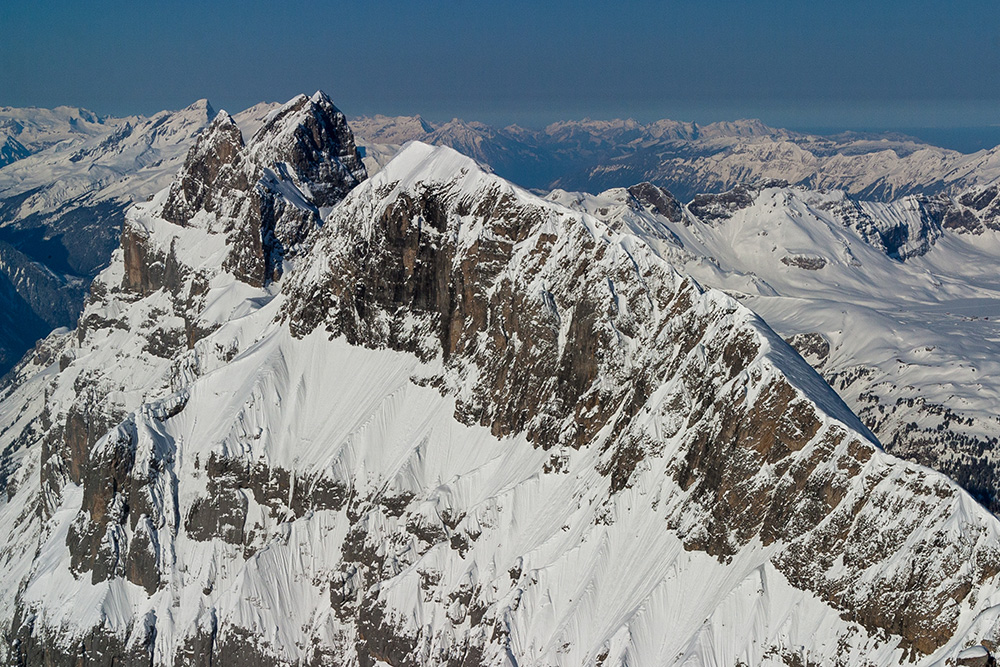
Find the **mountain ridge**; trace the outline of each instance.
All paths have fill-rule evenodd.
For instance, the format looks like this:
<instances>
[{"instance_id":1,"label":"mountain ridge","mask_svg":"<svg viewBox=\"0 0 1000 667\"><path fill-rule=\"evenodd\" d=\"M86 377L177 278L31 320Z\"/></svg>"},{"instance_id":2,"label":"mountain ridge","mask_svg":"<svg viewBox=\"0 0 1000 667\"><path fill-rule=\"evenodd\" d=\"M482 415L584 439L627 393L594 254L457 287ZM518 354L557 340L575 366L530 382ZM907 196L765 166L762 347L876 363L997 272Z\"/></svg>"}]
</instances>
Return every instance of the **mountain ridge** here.
<instances>
[{"instance_id":1,"label":"mountain ridge","mask_svg":"<svg viewBox=\"0 0 1000 667\"><path fill-rule=\"evenodd\" d=\"M442 124L408 124L383 116L358 119L360 142L372 145L371 170L393 153L391 148L411 140L450 146L496 168L500 174L524 186L546 191L556 188L594 192L650 181L688 200L698 194L716 194L737 186L777 179L818 189L839 187L860 198L890 200L912 194L950 194L976 186L988 186L1000 177L996 148L969 154L937 147L914 138L893 133L842 133L830 137L769 127L755 118L702 125L665 119L644 125L633 120L593 121L560 121L535 130L512 126L499 128L456 120ZM456 127L466 128L456 135Z\"/></svg>"},{"instance_id":2,"label":"mountain ridge","mask_svg":"<svg viewBox=\"0 0 1000 667\"><path fill-rule=\"evenodd\" d=\"M890 203L856 202L841 191L820 192L778 183L758 188L740 187L728 194L698 197L685 207L654 185L607 191L598 195L553 191L548 197L574 209L588 212L615 227L659 235L658 251L706 285L720 288L753 308L798 348L894 453L948 473L995 511L999 477L993 455L998 440L992 360L1000 305L998 286L988 269L1000 248L993 212L994 191L951 199L911 197Z\"/></svg>"},{"instance_id":3,"label":"mountain ridge","mask_svg":"<svg viewBox=\"0 0 1000 667\"><path fill-rule=\"evenodd\" d=\"M942 475L881 453L864 427L806 362L749 309L677 272L656 250L658 226L637 235L508 184L452 150L412 144L385 169L349 189L339 204L309 209L309 173L345 174L329 163L352 143L345 134L320 155L330 169L282 171L299 161L281 150L243 150L226 117L200 142L233 147L226 169L208 169L196 145L175 185L195 174L253 174L258 180L213 177L174 222L160 216L186 188L173 185L130 211L123 246L96 282L78 331L54 336L19 366L0 406L6 484L0 525L13 539L0 553L5 580L20 582L0 590L9 660L67 662L82 653L96 662L251 664L521 664L714 663L940 663L973 642L996 640L991 596L1000 567L1000 530L993 517ZM227 257L260 257L269 227L253 212L262 195L282 200L272 229L308 230L281 258L281 274L242 272ZM311 115L297 117L272 137L297 136Z\"/></svg>"},{"instance_id":4,"label":"mountain ridge","mask_svg":"<svg viewBox=\"0 0 1000 667\"><path fill-rule=\"evenodd\" d=\"M893 198L909 190L926 193L960 191L968 182L990 183L995 170L988 154L977 163L902 137L890 137L887 143L862 134L830 139L772 128L753 120L703 125L665 120L644 124L633 121L563 121L538 131L517 127L496 128L455 119L445 124L432 124L418 117L395 119L385 116L358 122L359 136L366 137L366 165L376 170L410 137L452 146L524 184L602 191L609 184L628 186L650 179L689 199L702 192L718 193L745 182L760 184L774 177L809 183L813 188L846 187L857 197ZM215 111L206 100L199 100L180 112L113 118L66 106L53 110L3 108L0 112L1 159L13 161L0 169L0 239L14 251L23 274L30 273L29 264L39 264L64 279L53 282L47 278L29 287L12 275L7 309L30 311L31 326L14 326L7 343L0 341L0 370L8 370L49 325L71 326L82 303L83 288L106 262L117 239L126 207L147 197L168 183L200 129L207 126ZM275 105L263 102L234 116L247 142ZM41 307L36 295L43 289L62 305L57 289L73 295L71 309ZM952 184L926 177L958 165L961 170ZM891 154L878 159L873 150L889 147ZM825 180L815 178L819 165L828 175ZM930 150L923 158L913 154Z\"/></svg>"}]
</instances>

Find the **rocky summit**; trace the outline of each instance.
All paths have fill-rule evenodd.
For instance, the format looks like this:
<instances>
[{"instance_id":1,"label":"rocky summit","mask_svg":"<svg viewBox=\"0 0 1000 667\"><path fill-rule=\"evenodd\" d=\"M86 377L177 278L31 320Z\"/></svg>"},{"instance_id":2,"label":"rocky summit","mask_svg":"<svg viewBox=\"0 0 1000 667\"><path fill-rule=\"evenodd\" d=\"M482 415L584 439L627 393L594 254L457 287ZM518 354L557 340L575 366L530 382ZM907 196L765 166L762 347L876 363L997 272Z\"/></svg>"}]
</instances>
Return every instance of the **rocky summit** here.
<instances>
[{"instance_id":1,"label":"rocky summit","mask_svg":"<svg viewBox=\"0 0 1000 667\"><path fill-rule=\"evenodd\" d=\"M627 195L658 216L628 223L523 191L451 149L413 142L369 179L348 125L326 95L318 92L269 111L251 136L224 112L200 135L171 185L128 211L119 249L95 281L77 329L52 334L10 373L0 399L0 660L10 665L746 665L931 665L990 658L1000 625L1000 523L947 476L885 453L874 435L798 352L743 303L690 277L673 255L690 212L653 186L633 187ZM738 211L750 194L705 204L705 210ZM822 338L792 339L813 357L822 353Z\"/></svg>"}]
</instances>

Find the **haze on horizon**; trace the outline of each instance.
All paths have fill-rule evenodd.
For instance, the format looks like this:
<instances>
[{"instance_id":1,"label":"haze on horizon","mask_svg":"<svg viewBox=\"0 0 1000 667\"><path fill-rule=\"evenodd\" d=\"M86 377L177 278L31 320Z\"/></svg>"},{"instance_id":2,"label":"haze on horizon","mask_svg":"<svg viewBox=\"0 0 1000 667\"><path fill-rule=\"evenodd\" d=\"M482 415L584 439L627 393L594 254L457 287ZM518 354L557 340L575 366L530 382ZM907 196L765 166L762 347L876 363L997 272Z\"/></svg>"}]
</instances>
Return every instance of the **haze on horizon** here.
<instances>
[{"instance_id":1,"label":"haze on horizon","mask_svg":"<svg viewBox=\"0 0 1000 667\"><path fill-rule=\"evenodd\" d=\"M1000 3L982 0L948 4L918 0L818 3L784 0L568 2L433 0L418 3L384 0L317 5L299 0L201 3L187 0L145 2L45 0L33 3L4 3L0 17L0 105L53 107L64 103L118 116L181 107L206 96L216 107L236 111L262 100L285 100L299 92L325 89L347 114L418 114L437 121L458 117L498 124L517 123L538 126L557 119L630 117L647 122L661 117L706 122L756 117L771 125L800 129L999 128L1000 117Z\"/></svg>"}]
</instances>

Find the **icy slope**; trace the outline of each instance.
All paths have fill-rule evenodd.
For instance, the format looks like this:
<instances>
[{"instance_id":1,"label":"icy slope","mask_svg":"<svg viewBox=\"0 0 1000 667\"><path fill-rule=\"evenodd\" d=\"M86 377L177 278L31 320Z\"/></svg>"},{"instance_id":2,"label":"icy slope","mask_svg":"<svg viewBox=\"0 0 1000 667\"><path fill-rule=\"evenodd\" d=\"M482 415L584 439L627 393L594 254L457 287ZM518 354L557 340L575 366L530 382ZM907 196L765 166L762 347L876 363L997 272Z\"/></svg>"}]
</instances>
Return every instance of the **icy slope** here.
<instances>
[{"instance_id":1,"label":"icy slope","mask_svg":"<svg viewBox=\"0 0 1000 667\"><path fill-rule=\"evenodd\" d=\"M746 307L679 274L641 237L510 186L453 151L413 144L376 176L344 194L360 177L349 131L324 95L285 104L248 142L221 116L194 148L173 186L130 212L123 247L100 278L77 333L53 337L19 371L0 406L6 502L0 506L2 609L5 659L66 664L82 653L93 663L216 664L852 664L940 663L975 641L993 639L1000 542L996 520L941 475L882 454L854 415L803 360Z\"/></svg>"},{"instance_id":2,"label":"icy slope","mask_svg":"<svg viewBox=\"0 0 1000 667\"><path fill-rule=\"evenodd\" d=\"M946 472L996 510L1000 465L995 454L1000 433L1000 387L996 382L1000 285L992 269L1000 252L996 223L996 190L968 193L956 199L907 198L888 204L854 202L839 191L819 192L787 187L741 188L725 195L698 197L685 209L651 185L643 191L612 190L596 196L555 192L552 198L644 235L662 255L706 285L721 287L744 301L803 352L893 453Z\"/></svg>"}]
</instances>

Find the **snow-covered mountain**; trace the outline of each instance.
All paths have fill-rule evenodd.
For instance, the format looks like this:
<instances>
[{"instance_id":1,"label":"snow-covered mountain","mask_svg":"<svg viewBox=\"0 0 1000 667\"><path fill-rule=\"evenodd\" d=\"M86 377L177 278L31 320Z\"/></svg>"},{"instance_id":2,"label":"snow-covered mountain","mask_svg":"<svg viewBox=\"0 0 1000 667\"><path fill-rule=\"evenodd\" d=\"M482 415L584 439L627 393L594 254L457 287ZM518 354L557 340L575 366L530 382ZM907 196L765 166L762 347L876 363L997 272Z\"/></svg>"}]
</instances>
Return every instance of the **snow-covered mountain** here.
<instances>
[{"instance_id":1,"label":"snow-covered mountain","mask_svg":"<svg viewBox=\"0 0 1000 667\"><path fill-rule=\"evenodd\" d=\"M0 330L0 375L9 370L32 345L55 327L75 325L89 281L107 264L120 236L125 210L135 202L144 201L171 182L195 139L216 114L205 99L178 112L160 112L150 117L102 118L86 110L62 107L53 110L0 108L0 136L16 148L10 159L0 158L0 296L5 314L21 313ZM258 105L236 116L251 132L274 105Z\"/></svg>"},{"instance_id":2,"label":"snow-covered mountain","mask_svg":"<svg viewBox=\"0 0 1000 667\"><path fill-rule=\"evenodd\" d=\"M538 131L515 126L500 128L456 119L444 124L431 124L418 117L374 117L355 120L367 167L372 172L392 158L402 144L413 139L454 148L522 184L547 189L553 185L596 192L608 186L651 180L687 198L773 178L820 187L838 188L878 199L890 199L908 193L958 192L974 184L986 188L1000 173L994 151L967 156L929 146L903 136L846 134L836 137L818 137L771 128L755 120L702 125L665 120L643 125L633 120L558 122ZM72 326L90 280L106 264L118 239L125 209L166 186L180 165L195 136L210 122L215 113L204 99L181 111L123 118L100 117L83 109L61 107L52 110L0 108L0 244L3 248L6 277L0 290L5 312L25 314L7 318L11 326L0 331L0 374L12 366L34 341L56 326ZM234 116L248 139L275 105L263 103Z\"/></svg>"},{"instance_id":3,"label":"snow-covered mountain","mask_svg":"<svg viewBox=\"0 0 1000 667\"><path fill-rule=\"evenodd\" d=\"M120 119L103 118L87 110L73 107L62 106L55 109L0 107L0 139L4 145L21 147L19 159L62 143L75 144L88 139L105 136L121 124Z\"/></svg>"},{"instance_id":4,"label":"snow-covered mountain","mask_svg":"<svg viewBox=\"0 0 1000 667\"><path fill-rule=\"evenodd\" d=\"M696 197L686 208L658 187L646 184L632 188L611 190L596 196L556 191L549 198L603 219L613 226L653 231L660 253L703 284L722 288L755 310L813 363L892 453L946 472L995 511L1000 508L1000 418L1000 367L995 366L1000 347L1000 284L993 268L1000 253L997 187L967 192L956 199L909 197L889 203L859 202L838 191L814 191L781 185L759 188L740 187L726 194Z\"/></svg>"},{"instance_id":5,"label":"snow-covered mountain","mask_svg":"<svg viewBox=\"0 0 1000 667\"><path fill-rule=\"evenodd\" d=\"M538 131L514 126L499 128L456 120L438 126L416 117L362 117L357 120L359 141L370 153L369 169L382 165L407 140L450 146L492 166L497 173L526 187L547 191L553 188L593 192L647 181L666 188L685 201L701 193L717 194L739 186L779 180L816 189L842 189L856 197L886 201L913 194L956 193L972 187L989 185L1000 178L1000 149L968 154L936 147L904 135L852 133L821 136L768 127L756 119L702 124L663 120L644 125L633 120L556 122Z\"/></svg>"},{"instance_id":6,"label":"snow-covered mountain","mask_svg":"<svg viewBox=\"0 0 1000 667\"><path fill-rule=\"evenodd\" d=\"M52 112L36 109L7 111L21 120L7 120L22 127L31 120L36 127L31 154L0 169L0 198L6 201L4 223L23 222L31 216L51 216L70 203L95 205L106 200L142 200L168 183L194 138L214 118L215 112L205 99L177 112L161 112L151 117L99 118L84 110L60 108ZM58 123L59 115L71 115L65 123Z\"/></svg>"},{"instance_id":7,"label":"snow-covered mountain","mask_svg":"<svg viewBox=\"0 0 1000 667\"><path fill-rule=\"evenodd\" d=\"M57 326L74 326L90 281L106 263L119 238L125 208L163 188L176 173L192 140L215 113L205 100L179 112L163 112L150 118L101 118L85 110L63 107L53 110L0 108L0 133L24 148L15 160L7 160L0 173L0 281L10 284L3 297L7 311L24 313L0 331L0 374L9 370L35 342Z\"/></svg>"},{"instance_id":8,"label":"snow-covered mountain","mask_svg":"<svg viewBox=\"0 0 1000 667\"><path fill-rule=\"evenodd\" d=\"M943 475L884 454L867 428L799 355L743 304L678 272L666 252L664 226L626 227L520 190L452 150L413 143L368 181L349 128L325 94L297 98L268 115L248 140L224 113L199 138L171 186L131 209L111 265L99 275L77 331L53 335L17 368L0 401L0 579L0 658L11 664L413 665L836 664L943 664L972 643L997 641L1000 529L997 519Z\"/></svg>"}]
</instances>

